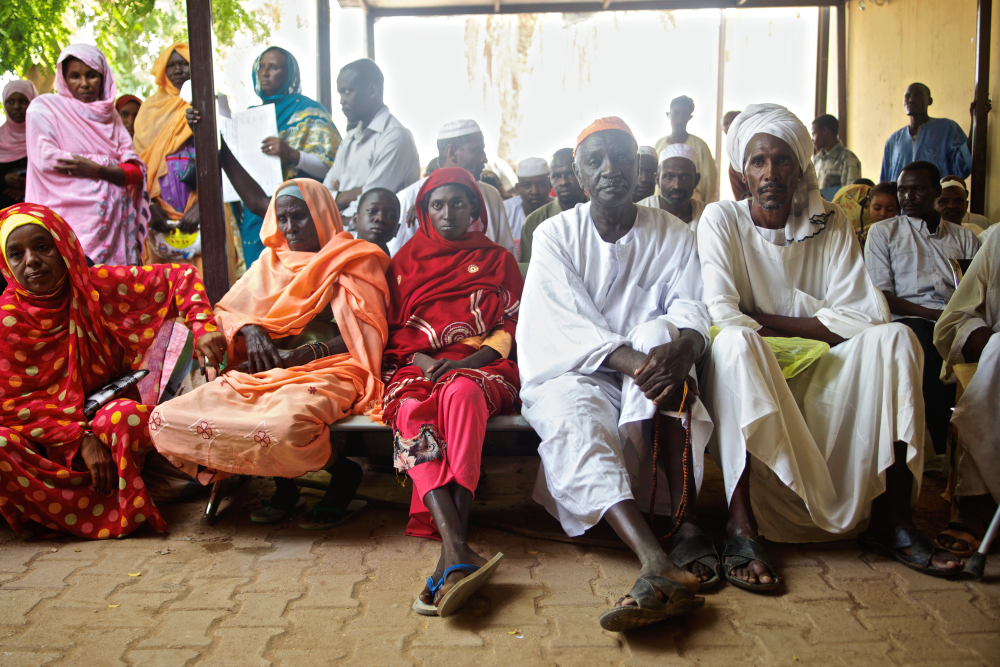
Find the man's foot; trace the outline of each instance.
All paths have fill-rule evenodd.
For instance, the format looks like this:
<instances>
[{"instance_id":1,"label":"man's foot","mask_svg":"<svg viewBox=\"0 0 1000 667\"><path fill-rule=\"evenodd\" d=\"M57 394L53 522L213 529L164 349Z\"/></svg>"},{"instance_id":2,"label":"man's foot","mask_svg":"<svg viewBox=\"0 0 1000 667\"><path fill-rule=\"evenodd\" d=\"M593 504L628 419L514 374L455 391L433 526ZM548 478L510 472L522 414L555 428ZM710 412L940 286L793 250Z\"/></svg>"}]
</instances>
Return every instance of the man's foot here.
<instances>
[{"instance_id":1,"label":"man's foot","mask_svg":"<svg viewBox=\"0 0 1000 667\"><path fill-rule=\"evenodd\" d=\"M997 507L991 496L987 494L978 496L959 496L954 499L952 515L946 530L939 533L935 540L935 545L951 552L960 557L969 557L977 550Z\"/></svg>"},{"instance_id":2,"label":"man's foot","mask_svg":"<svg viewBox=\"0 0 1000 667\"><path fill-rule=\"evenodd\" d=\"M912 569L934 576L948 577L958 575L961 571L962 561L949 551L935 548L927 537L912 525L896 525L885 529L878 526L874 528L870 525L867 531L858 535L858 543L864 549L895 560Z\"/></svg>"},{"instance_id":3,"label":"man's foot","mask_svg":"<svg viewBox=\"0 0 1000 667\"><path fill-rule=\"evenodd\" d=\"M611 631L620 632L634 629L674 617L690 613L704 604L705 598L695 597L690 589L671 579L655 575L640 576L632 589L615 606L601 614L598 621L603 629Z\"/></svg>"},{"instance_id":4,"label":"man's foot","mask_svg":"<svg viewBox=\"0 0 1000 667\"><path fill-rule=\"evenodd\" d=\"M642 568L639 573L638 579L654 576L660 576L674 581L688 589L692 594L697 593L700 587L701 581L697 576L685 569L677 566L667 556L662 562L652 563ZM636 602L630 595L625 595L617 601L615 607L637 606ZM657 601L664 602L664 592L657 588L655 592Z\"/></svg>"},{"instance_id":5,"label":"man's foot","mask_svg":"<svg viewBox=\"0 0 1000 667\"><path fill-rule=\"evenodd\" d=\"M775 584L775 577L771 568L764 562L754 559L740 564L729 571L726 578L730 581L734 578L750 586L771 585ZM748 519L738 522L731 511L729 520L727 524L727 538L734 538L740 537L752 540L757 536L757 527L755 522L751 524ZM747 559L736 555L727 558L723 553L723 562L724 566L735 558L745 560Z\"/></svg>"},{"instance_id":6,"label":"man's foot","mask_svg":"<svg viewBox=\"0 0 1000 667\"><path fill-rule=\"evenodd\" d=\"M686 521L680 527L675 535L671 538L668 546L671 558L678 566L684 567L703 584L715 578L718 574L715 568L703 561L711 560L711 556L701 556L682 565L675 554L681 554L685 551L681 546L693 538L706 535L693 521ZM715 564L718 565L718 556L716 551L714 555ZM685 557L681 560L687 561L689 557ZM714 544L711 548L714 552ZM704 549L698 549L699 553Z\"/></svg>"},{"instance_id":7,"label":"man's foot","mask_svg":"<svg viewBox=\"0 0 1000 667\"><path fill-rule=\"evenodd\" d=\"M487 559L482 557L469 547L467 546L458 553L446 554L443 547L441 556L432 577L434 582L438 582L443 574L449 567L460 564L468 564L482 566L487 563ZM449 574L444 583L432 598L430 588L426 585L418 597L425 604L436 606L443 596L458 582L470 574L469 572L454 571Z\"/></svg>"}]
</instances>

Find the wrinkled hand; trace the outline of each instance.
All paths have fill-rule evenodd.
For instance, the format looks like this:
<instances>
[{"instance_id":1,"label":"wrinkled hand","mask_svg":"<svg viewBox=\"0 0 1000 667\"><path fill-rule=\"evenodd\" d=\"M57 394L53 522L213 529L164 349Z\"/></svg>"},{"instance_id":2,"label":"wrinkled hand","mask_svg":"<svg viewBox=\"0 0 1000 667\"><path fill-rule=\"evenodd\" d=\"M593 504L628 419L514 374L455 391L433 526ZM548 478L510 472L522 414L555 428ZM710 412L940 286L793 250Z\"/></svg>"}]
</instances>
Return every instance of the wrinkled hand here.
<instances>
[{"instance_id":1,"label":"wrinkled hand","mask_svg":"<svg viewBox=\"0 0 1000 667\"><path fill-rule=\"evenodd\" d=\"M405 218L407 228L412 227L416 222L416 209L414 205L407 210Z\"/></svg>"},{"instance_id":2,"label":"wrinkled hand","mask_svg":"<svg viewBox=\"0 0 1000 667\"><path fill-rule=\"evenodd\" d=\"M290 350L276 350L281 361L279 368L292 368L306 365L314 360L311 350L307 347L303 348L297 348ZM248 359L235 367L238 372L250 373L250 363Z\"/></svg>"},{"instance_id":3,"label":"wrinkled hand","mask_svg":"<svg viewBox=\"0 0 1000 667\"><path fill-rule=\"evenodd\" d=\"M78 155L73 154L72 158L58 158L55 170L70 176L78 177L99 179L102 167L98 163Z\"/></svg>"},{"instance_id":4,"label":"wrinkled hand","mask_svg":"<svg viewBox=\"0 0 1000 667\"><path fill-rule=\"evenodd\" d=\"M264 329L257 325L246 325L240 329L240 333L244 338L248 358L245 372L252 374L265 372L274 368L284 368L283 360L278 350L274 345L270 337Z\"/></svg>"},{"instance_id":5,"label":"wrinkled hand","mask_svg":"<svg viewBox=\"0 0 1000 667\"><path fill-rule=\"evenodd\" d=\"M16 172L10 172L5 175L5 184L10 188L16 190L24 190L26 186L26 178L18 173Z\"/></svg>"},{"instance_id":6,"label":"wrinkled hand","mask_svg":"<svg viewBox=\"0 0 1000 667\"><path fill-rule=\"evenodd\" d=\"M184 213L177 226L183 233L192 233L198 231L200 227L200 211L198 202L195 202L191 209Z\"/></svg>"},{"instance_id":7,"label":"wrinkled hand","mask_svg":"<svg viewBox=\"0 0 1000 667\"><path fill-rule=\"evenodd\" d=\"M296 150L292 148L280 138L276 137L269 137L264 139L261 145L261 150L265 155L272 156L278 156L283 162L297 162Z\"/></svg>"},{"instance_id":8,"label":"wrinkled hand","mask_svg":"<svg viewBox=\"0 0 1000 667\"><path fill-rule=\"evenodd\" d=\"M193 108L189 107L186 111L186 118L188 126L192 129L193 133L196 129L196 127L200 121L200 113Z\"/></svg>"},{"instance_id":9,"label":"wrinkled hand","mask_svg":"<svg viewBox=\"0 0 1000 667\"><path fill-rule=\"evenodd\" d=\"M215 380L218 375L218 368L222 364L226 351L226 338L222 332L216 331L203 334L194 345L193 356L196 362L209 382Z\"/></svg>"},{"instance_id":10,"label":"wrinkled hand","mask_svg":"<svg viewBox=\"0 0 1000 667\"><path fill-rule=\"evenodd\" d=\"M104 496L110 496L118 486L118 472L110 451L97 437L89 433L83 439L80 449L80 454L92 477L92 483L96 492Z\"/></svg>"},{"instance_id":11,"label":"wrinkled hand","mask_svg":"<svg viewBox=\"0 0 1000 667\"><path fill-rule=\"evenodd\" d=\"M685 380L689 379L689 371L697 359L693 345L685 338L680 339L653 348L647 355L641 366L637 369L634 380L648 399L652 400L659 409L669 404L675 393L682 390ZM699 394L694 380L690 379L689 386L695 395ZM679 403L679 393L676 399Z\"/></svg>"}]
</instances>

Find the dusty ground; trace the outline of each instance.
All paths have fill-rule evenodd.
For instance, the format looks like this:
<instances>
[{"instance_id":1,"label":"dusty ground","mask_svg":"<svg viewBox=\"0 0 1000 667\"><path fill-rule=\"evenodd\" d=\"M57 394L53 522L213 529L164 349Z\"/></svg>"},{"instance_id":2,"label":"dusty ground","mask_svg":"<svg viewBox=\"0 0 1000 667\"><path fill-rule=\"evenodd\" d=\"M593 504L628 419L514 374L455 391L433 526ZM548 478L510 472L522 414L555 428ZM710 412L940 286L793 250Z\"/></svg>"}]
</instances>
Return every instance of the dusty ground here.
<instances>
[{"instance_id":1,"label":"dusty ground","mask_svg":"<svg viewBox=\"0 0 1000 667\"><path fill-rule=\"evenodd\" d=\"M397 486L392 474L368 472L361 492L379 502L350 525L326 532L308 532L289 525L263 526L251 523L246 514L271 492L268 481L245 481L225 503L217 526L199 526L204 500L164 507L172 531L165 535L142 533L121 541L94 542L71 539L25 543L0 526L0 666L11 667L46 665L200 665L249 667L259 665L659 665L1000 665L1000 557L995 556L984 583L951 582L919 575L884 559L860 554L849 541L822 546L773 546L771 552L787 585L775 595L755 595L727 586L706 594L706 606L686 619L622 636L602 631L596 617L632 585L636 571L635 559L599 529L591 544L552 541L559 528L528 499L538 459L509 458L486 460L487 480L479 490L470 539L482 555L502 551L506 557L495 576L460 616L447 619L418 617L409 606L437 560L438 543L404 537L406 489ZM928 474L921 499L923 527L938 529L946 517L940 475ZM702 498L704 520L717 521L725 515L718 470L710 472Z\"/></svg>"}]
</instances>

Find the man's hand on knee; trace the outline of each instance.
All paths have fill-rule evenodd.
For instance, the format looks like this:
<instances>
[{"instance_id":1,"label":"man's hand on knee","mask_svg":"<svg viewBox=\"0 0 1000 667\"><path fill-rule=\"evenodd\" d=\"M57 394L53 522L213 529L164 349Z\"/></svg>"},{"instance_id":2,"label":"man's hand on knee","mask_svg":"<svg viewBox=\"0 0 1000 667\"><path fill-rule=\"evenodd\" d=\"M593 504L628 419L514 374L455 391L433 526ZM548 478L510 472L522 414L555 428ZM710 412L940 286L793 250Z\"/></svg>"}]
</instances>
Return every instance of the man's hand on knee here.
<instances>
[{"instance_id":1,"label":"man's hand on knee","mask_svg":"<svg viewBox=\"0 0 1000 667\"><path fill-rule=\"evenodd\" d=\"M672 404L677 410L685 381L689 378L690 370L700 356L700 346L696 346L696 341L690 336L683 335L676 340L661 346L654 347L648 354L635 376L635 381L647 398L651 400L661 409L672 409L667 406ZM697 394L696 384L692 378L690 388Z\"/></svg>"}]
</instances>

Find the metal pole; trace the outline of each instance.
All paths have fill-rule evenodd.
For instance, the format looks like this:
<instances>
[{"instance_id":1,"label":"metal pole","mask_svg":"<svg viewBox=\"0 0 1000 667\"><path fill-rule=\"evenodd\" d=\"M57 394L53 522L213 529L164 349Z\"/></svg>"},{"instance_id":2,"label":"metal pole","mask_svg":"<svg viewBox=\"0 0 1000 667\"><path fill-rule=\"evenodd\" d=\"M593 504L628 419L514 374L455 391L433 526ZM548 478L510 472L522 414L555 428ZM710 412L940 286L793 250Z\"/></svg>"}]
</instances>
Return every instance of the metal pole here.
<instances>
[{"instance_id":1,"label":"metal pole","mask_svg":"<svg viewBox=\"0 0 1000 667\"><path fill-rule=\"evenodd\" d=\"M815 117L825 114L827 109L827 99L829 55L830 11L829 7L824 7L819 9L816 73Z\"/></svg>"},{"instance_id":2,"label":"metal pole","mask_svg":"<svg viewBox=\"0 0 1000 667\"><path fill-rule=\"evenodd\" d=\"M718 64L716 113L715 134L715 159L720 182L716 184L719 189L718 194L721 198L721 183L724 176L722 169L722 131L721 124L724 114L725 62L727 25L726 9L720 9Z\"/></svg>"},{"instance_id":3,"label":"metal pole","mask_svg":"<svg viewBox=\"0 0 1000 667\"><path fill-rule=\"evenodd\" d=\"M221 173L218 158L215 85L213 68L214 54L212 39L212 6L209 0L186 0L191 64L192 106L201 116L199 131L194 134L196 158L197 188L201 222L202 253L206 293L213 306L229 289L226 252L226 227L223 209Z\"/></svg>"},{"instance_id":4,"label":"metal pole","mask_svg":"<svg viewBox=\"0 0 1000 667\"><path fill-rule=\"evenodd\" d=\"M838 67L837 71L839 138L843 144L847 146L848 126L847 89L847 55L846 46L847 28L846 23L847 3L842 3L837 8L837 63Z\"/></svg>"},{"instance_id":5,"label":"metal pole","mask_svg":"<svg viewBox=\"0 0 1000 667\"><path fill-rule=\"evenodd\" d=\"M977 53L974 118L972 144L972 164L970 210L974 213L985 214L988 137L988 125L986 105L989 94L992 0L979 0L977 23Z\"/></svg>"},{"instance_id":6,"label":"metal pole","mask_svg":"<svg viewBox=\"0 0 1000 667\"><path fill-rule=\"evenodd\" d=\"M319 101L329 112L332 108L332 82L331 71L330 4L329 0L317 0L317 89Z\"/></svg>"}]
</instances>

